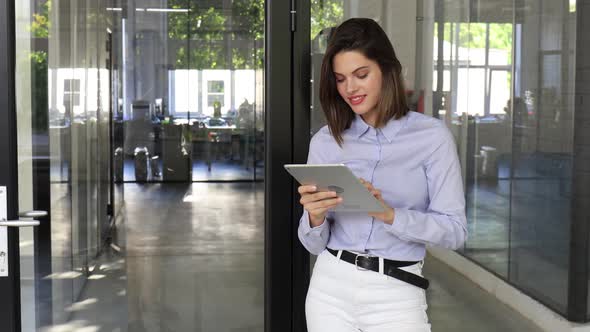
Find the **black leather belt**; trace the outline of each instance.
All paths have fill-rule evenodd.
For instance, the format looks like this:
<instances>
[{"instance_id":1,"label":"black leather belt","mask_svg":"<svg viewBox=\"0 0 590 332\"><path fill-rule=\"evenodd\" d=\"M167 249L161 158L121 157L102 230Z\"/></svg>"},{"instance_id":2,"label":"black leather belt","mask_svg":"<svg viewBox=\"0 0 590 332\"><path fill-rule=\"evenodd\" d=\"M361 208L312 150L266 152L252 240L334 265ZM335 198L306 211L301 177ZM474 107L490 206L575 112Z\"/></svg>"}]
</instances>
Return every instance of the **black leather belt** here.
<instances>
[{"instance_id":1,"label":"black leather belt","mask_svg":"<svg viewBox=\"0 0 590 332\"><path fill-rule=\"evenodd\" d=\"M415 274L399 269L401 267L413 265L420 262L404 261L399 261L384 259L384 264L383 273L387 275L415 286L426 290L429 286L429 282L427 279ZM360 254L356 254L349 251L343 250L340 259L358 267L356 268L379 272L379 257ZM333 255L337 257L339 251L328 248L326 249Z\"/></svg>"}]
</instances>

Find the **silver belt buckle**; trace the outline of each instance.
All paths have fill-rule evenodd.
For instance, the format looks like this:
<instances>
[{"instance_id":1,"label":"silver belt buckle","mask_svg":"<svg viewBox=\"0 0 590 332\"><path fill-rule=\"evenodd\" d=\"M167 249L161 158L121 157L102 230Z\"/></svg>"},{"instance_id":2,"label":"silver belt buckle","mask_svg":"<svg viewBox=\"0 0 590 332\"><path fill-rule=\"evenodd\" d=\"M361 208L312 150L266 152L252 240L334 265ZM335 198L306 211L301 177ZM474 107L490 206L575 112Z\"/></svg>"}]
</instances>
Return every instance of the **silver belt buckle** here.
<instances>
[{"instance_id":1,"label":"silver belt buckle","mask_svg":"<svg viewBox=\"0 0 590 332\"><path fill-rule=\"evenodd\" d=\"M369 258L370 257L374 257L370 254L356 254L355 261L355 265L358 271L359 270L363 271L367 271L369 270L362 267L358 266L358 258L361 257L365 257Z\"/></svg>"}]
</instances>

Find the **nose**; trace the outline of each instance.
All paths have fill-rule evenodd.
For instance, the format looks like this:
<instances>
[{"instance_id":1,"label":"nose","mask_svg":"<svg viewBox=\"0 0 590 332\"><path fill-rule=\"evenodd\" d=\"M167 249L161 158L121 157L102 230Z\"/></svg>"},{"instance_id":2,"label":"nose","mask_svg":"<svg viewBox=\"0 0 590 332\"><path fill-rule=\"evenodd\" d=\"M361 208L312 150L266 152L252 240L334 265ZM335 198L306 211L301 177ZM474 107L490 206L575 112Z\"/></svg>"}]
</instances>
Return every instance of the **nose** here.
<instances>
[{"instance_id":1,"label":"nose","mask_svg":"<svg viewBox=\"0 0 590 332\"><path fill-rule=\"evenodd\" d=\"M354 79L348 79L346 85L346 90L347 94L351 95L355 92L356 92L358 88Z\"/></svg>"}]
</instances>

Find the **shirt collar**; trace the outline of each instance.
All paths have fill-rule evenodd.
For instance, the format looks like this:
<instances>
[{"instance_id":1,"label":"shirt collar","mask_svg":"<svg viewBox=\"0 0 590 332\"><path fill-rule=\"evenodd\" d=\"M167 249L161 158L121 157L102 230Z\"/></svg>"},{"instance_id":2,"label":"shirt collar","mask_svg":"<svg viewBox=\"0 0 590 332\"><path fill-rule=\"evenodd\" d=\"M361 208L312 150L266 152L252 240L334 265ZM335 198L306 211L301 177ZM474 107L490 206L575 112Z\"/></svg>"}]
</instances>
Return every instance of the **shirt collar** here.
<instances>
[{"instance_id":1,"label":"shirt collar","mask_svg":"<svg viewBox=\"0 0 590 332\"><path fill-rule=\"evenodd\" d=\"M387 140L390 144L394 138L404 125L407 120L408 114L399 119L390 119L384 128L378 129L383 135ZM360 115L356 114L352 122L350 128L353 135L357 138L359 138L369 131L371 127L364 121Z\"/></svg>"},{"instance_id":2,"label":"shirt collar","mask_svg":"<svg viewBox=\"0 0 590 332\"><path fill-rule=\"evenodd\" d=\"M355 113L355 117L352 121L350 129L351 129L351 133L355 136L353 137L359 138L365 134L370 128L370 126L364 122L364 121L360 115L356 114Z\"/></svg>"}]
</instances>

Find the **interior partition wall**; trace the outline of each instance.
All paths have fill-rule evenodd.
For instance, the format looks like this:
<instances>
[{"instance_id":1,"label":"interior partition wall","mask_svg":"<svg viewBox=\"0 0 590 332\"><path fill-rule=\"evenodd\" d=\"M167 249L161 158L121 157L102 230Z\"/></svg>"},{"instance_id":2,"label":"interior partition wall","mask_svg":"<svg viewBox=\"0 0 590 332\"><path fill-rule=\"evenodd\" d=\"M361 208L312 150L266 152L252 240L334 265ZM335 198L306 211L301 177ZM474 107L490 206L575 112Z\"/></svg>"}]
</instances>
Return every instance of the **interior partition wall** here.
<instances>
[{"instance_id":1,"label":"interior partition wall","mask_svg":"<svg viewBox=\"0 0 590 332\"><path fill-rule=\"evenodd\" d=\"M116 58L114 85L114 177L116 182L199 182L262 181L264 177L264 0L231 1L227 0L210 1L170 0L166 1L111 1L106 10L113 18L113 47Z\"/></svg>"},{"instance_id":2,"label":"interior partition wall","mask_svg":"<svg viewBox=\"0 0 590 332\"><path fill-rule=\"evenodd\" d=\"M587 165L588 135L584 133L586 107L583 102L588 85L585 46L582 33L588 13L587 1L510 0L476 1L447 0L438 2L423 1L424 7L434 9L434 30L422 35L433 42L432 88L434 99L427 112L444 120L454 134L458 147L465 185L469 238L460 253L572 321L588 321L588 215L583 206L588 205L587 184Z\"/></svg>"},{"instance_id":3,"label":"interior partition wall","mask_svg":"<svg viewBox=\"0 0 590 332\"><path fill-rule=\"evenodd\" d=\"M24 330L40 329L66 322L71 314L68 308L80 298L108 232L110 222L108 205L113 202L114 194L111 190L109 168L110 100L107 40L108 36L108 19L101 10L106 2L91 0L74 2L54 0L14 1L13 15L16 44L14 50L16 75L14 92L17 135L15 143L18 153L19 211L45 210L48 217L40 218L41 224L35 229L22 229L19 234L20 250L20 279L22 322Z\"/></svg>"},{"instance_id":4,"label":"interior partition wall","mask_svg":"<svg viewBox=\"0 0 590 332\"><path fill-rule=\"evenodd\" d=\"M107 222L107 198L109 194L108 160L108 113L104 97L108 99L108 91L100 90L101 84L107 82L104 72L106 23L96 13L97 1L75 2L33 0L29 1L2 1L0 36L2 85L0 121L2 125L0 151L2 155L0 185L8 186L8 219L15 220L24 212L32 210L45 210L48 216L39 218L40 224L37 228L10 229L8 259L10 264L9 277L0 277L0 291L3 300L0 321L2 330L14 331L39 329L64 322L70 314L68 307L78 299L99 249L101 241L100 227ZM62 98L61 103L54 102L59 90ZM98 23L105 28L100 31L94 28Z\"/></svg>"}]
</instances>

